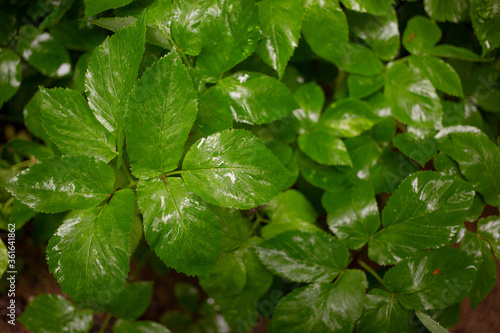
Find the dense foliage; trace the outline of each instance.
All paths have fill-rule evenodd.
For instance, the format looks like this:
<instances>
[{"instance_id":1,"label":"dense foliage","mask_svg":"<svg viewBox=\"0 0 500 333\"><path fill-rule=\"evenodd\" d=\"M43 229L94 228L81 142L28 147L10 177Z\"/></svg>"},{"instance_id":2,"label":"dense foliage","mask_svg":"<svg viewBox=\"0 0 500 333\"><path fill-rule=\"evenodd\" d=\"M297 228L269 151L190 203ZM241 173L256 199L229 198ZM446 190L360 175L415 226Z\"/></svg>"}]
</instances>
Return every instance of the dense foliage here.
<instances>
[{"instance_id":1,"label":"dense foliage","mask_svg":"<svg viewBox=\"0 0 500 333\"><path fill-rule=\"evenodd\" d=\"M95 313L107 312L102 332L113 316L113 332L246 332L270 319L269 332L443 332L457 323L461 301L467 297L475 308L493 288L496 280L496 256L500 256L500 218L498 212L500 185L500 152L497 145L500 104L500 62L495 49L500 46L500 0L426 0L422 1L362 0L64 0L60 1L15 1L2 5L0 43L0 101L6 139L0 160L1 194L1 228L19 236L25 223L32 220L41 247L46 247L47 266L71 301L59 295L39 294L27 307L18 321L34 332L89 332ZM199 277L199 286L179 282L174 289L183 311L166 312L157 322L139 320L154 296L153 282L133 281L136 273L129 273L131 257L145 265L163 265L186 275ZM8 271L10 240L0 244L0 274Z\"/></svg>"}]
</instances>

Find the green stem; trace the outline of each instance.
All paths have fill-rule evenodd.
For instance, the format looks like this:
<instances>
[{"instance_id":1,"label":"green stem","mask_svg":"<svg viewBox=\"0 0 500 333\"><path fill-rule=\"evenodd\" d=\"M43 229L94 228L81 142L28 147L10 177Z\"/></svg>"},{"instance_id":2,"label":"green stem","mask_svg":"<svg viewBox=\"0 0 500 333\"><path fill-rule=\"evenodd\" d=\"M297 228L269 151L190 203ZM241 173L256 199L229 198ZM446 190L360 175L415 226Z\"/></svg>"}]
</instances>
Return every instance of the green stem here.
<instances>
[{"instance_id":1,"label":"green stem","mask_svg":"<svg viewBox=\"0 0 500 333\"><path fill-rule=\"evenodd\" d=\"M178 170L180 171L174 171L167 173L163 174L163 177L166 177L179 174L185 173L187 171Z\"/></svg>"},{"instance_id":2,"label":"green stem","mask_svg":"<svg viewBox=\"0 0 500 333\"><path fill-rule=\"evenodd\" d=\"M3 207L4 209L9 207L13 202L14 198L12 195L4 204Z\"/></svg>"},{"instance_id":3,"label":"green stem","mask_svg":"<svg viewBox=\"0 0 500 333\"><path fill-rule=\"evenodd\" d=\"M385 287L387 289L383 280L378 273L362 260L358 260L357 263L373 276L377 281L381 283L381 285Z\"/></svg>"},{"instance_id":4,"label":"green stem","mask_svg":"<svg viewBox=\"0 0 500 333\"><path fill-rule=\"evenodd\" d=\"M177 45L173 39L173 38L170 37L170 35L167 35L167 37L172 44L178 51L182 59L189 68L193 69L193 66L189 60L183 52L181 48Z\"/></svg>"},{"instance_id":5,"label":"green stem","mask_svg":"<svg viewBox=\"0 0 500 333\"><path fill-rule=\"evenodd\" d=\"M33 164L33 161L31 160L26 160L24 161L23 161L17 164L13 165L12 164L12 168L17 168L15 169L23 168L29 166Z\"/></svg>"},{"instance_id":6,"label":"green stem","mask_svg":"<svg viewBox=\"0 0 500 333\"><path fill-rule=\"evenodd\" d=\"M104 333L112 317L111 313L108 312L105 318L103 323L100 328L99 333Z\"/></svg>"}]
</instances>

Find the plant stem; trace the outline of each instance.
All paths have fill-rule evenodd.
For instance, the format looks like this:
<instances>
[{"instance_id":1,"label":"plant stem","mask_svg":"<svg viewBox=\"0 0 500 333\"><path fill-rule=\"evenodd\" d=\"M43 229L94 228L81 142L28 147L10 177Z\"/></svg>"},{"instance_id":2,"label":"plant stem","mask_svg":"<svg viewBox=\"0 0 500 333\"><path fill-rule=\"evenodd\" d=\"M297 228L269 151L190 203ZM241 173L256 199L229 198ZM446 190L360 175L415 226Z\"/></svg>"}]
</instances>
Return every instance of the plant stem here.
<instances>
[{"instance_id":1,"label":"plant stem","mask_svg":"<svg viewBox=\"0 0 500 333\"><path fill-rule=\"evenodd\" d=\"M178 171L174 171L167 173L163 174L164 177L166 177L170 176L184 173L185 171L180 170Z\"/></svg>"},{"instance_id":2,"label":"plant stem","mask_svg":"<svg viewBox=\"0 0 500 333\"><path fill-rule=\"evenodd\" d=\"M387 289L383 280L378 273L362 260L359 260L356 262L368 272L379 282Z\"/></svg>"},{"instance_id":3,"label":"plant stem","mask_svg":"<svg viewBox=\"0 0 500 333\"><path fill-rule=\"evenodd\" d=\"M108 312L105 318L103 323L100 328L99 333L104 333L112 317L111 313Z\"/></svg>"}]
</instances>

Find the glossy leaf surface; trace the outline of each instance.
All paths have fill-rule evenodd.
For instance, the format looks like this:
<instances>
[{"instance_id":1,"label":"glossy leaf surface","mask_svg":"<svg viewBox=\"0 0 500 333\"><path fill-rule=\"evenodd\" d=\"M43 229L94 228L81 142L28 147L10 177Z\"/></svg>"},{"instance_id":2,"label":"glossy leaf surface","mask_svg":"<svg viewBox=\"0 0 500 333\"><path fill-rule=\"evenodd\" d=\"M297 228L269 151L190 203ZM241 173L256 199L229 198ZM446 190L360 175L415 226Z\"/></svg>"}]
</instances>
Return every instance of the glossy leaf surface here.
<instances>
[{"instance_id":1,"label":"glossy leaf surface","mask_svg":"<svg viewBox=\"0 0 500 333\"><path fill-rule=\"evenodd\" d=\"M50 241L47 250L47 258L50 271L57 279L62 289L66 293L81 307L90 308L96 311L103 311L123 290L129 269L130 250L129 239L132 222L135 196L132 190L124 189L116 192L106 205L80 211L72 211L65 217L64 221Z\"/></svg>"},{"instance_id":2,"label":"glossy leaf surface","mask_svg":"<svg viewBox=\"0 0 500 333\"><path fill-rule=\"evenodd\" d=\"M299 137L298 142L300 149L307 155L318 163L328 165L343 165L352 166L352 162L344 142L333 134L326 130L322 129L318 129L308 133L304 133Z\"/></svg>"},{"instance_id":3,"label":"glossy leaf surface","mask_svg":"<svg viewBox=\"0 0 500 333\"><path fill-rule=\"evenodd\" d=\"M370 241L369 254L372 259L383 265L393 264L412 255L418 250L434 247L444 246L458 230L460 224L464 221L473 202L474 192L470 184L451 176L445 176L435 172L426 171L415 173L404 180L390 199L382 213L383 229L376 234Z\"/></svg>"},{"instance_id":4,"label":"glossy leaf surface","mask_svg":"<svg viewBox=\"0 0 500 333\"><path fill-rule=\"evenodd\" d=\"M480 220L478 223L478 234L485 238L489 241L494 252L498 259L500 256L500 219L497 217L491 217Z\"/></svg>"},{"instance_id":5,"label":"glossy leaf surface","mask_svg":"<svg viewBox=\"0 0 500 333\"><path fill-rule=\"evenodd\" d=\"M0 76L0 105L1 105L10 99L17 91L21 85L22 78L21 61L20 57L12 51L8 49L0 51L0 65L2 69Z\"/></svg>"},{"instance_id":6,"label":"glossy leaf surface","mask_svg":"<svg viewBox=\"0 0 500 333\"><path fill-rule=\"evenodd\" d=\"M500 37L497 32L500 28L500 2L497 0L470 0L470 17L477 37L481 44L483 52L483 55L500 46Z\"/></svg>"},{"instance_id":7,"label":"glossy leaf surface","mask_svg":"<svg viewBox=\"0 0 500 333\"><path fill-rule=\"evenodd\" d=\"M114 178L112 169L103 162L87 156L78 156L68 157L54 157L35 164L9 181L7 188L23 203L35 210L50 213L56 213L71 209L83 209L95 206L110 196L113 190Z\"/></svg>"},{"instance_id":8,"label":"glossy leaf surface","mask_svg":"<svg viewBox=\"0 0 500 333\"><path fill-rule=\"evenodd\" d=\"M41 294L32 300L28 305L21 316L19 317L19 321L28 329L35 332L58 333L66 330L77 333L84 333L89 331L93 325L93 321L92 312L88 310L83 311L74 306L70 301L59 295L47 294ZM46 320L48 315L52 319L49 321Z\"/></svg>"},{"instance_id":9,"label":"glossy leaf surface","mask_svg":"<svg viewBox=\"0 0 500 333\"><path fill-rule=\"evenodd\" d=\"M193 145L186 155L183 164L182 176L188 188L198 195L207 202L221 206L243 209L257 206L267 202L278 194L289 177L289 172L285 168L260 141L248 131L240 130L226 130L202 139Z\"/></svg>"},{"instance_id":10,"label":"glossy leaf surface","mask_svg":"<svg viewBox=\"0 0 500 333\"><path fill-rule=\"evenodd\" d=\"M109 9L112 9L124 6L133 1L131 0L85 0L85 13L87 17L90 16L97 14Z\"/></svg>"},{"instance_id":11,"label":"glossy leaf surface","mask_svg":"<svg viewBox=\"0 0 500 333\"><path fill-rule=\"evenodd\" d=\"M349 9L355 11L362 12L366 12L375 15L382 15L386 14L392 10L393 0L339 0Z\"/></svg>"},{"instance_id":12,"label":"glossy leaf surface","mask_svg":"<svg viewBox=\"0 0 500 333\"><path fill-rule=\"evenodd\" d=\"M424 6L426 11L430 17L438 21L448 21L457 23L461 21L466 20L469 16L469 0L424 0Z\"/></svg>"},{"instance_id":13,"label":"glossy leaf surface","mask_svg":"<svg viewBox=\"0 0 500 333\"><path fill-rule=\"evenodd\" d=\"M69 155L79 155L83 154L95 157L106 162L108 162L116 156L115 141L113 137L95 117L83 96L74 90L57 88L53 89L41 89L42 99L41 112L45 131L62 152Z\"/></svg>"},{"instance_id":14,"label":"glossy leaf surface","mask_svg":"<svg viewBox=\"0 0 500 333\"><path fill-rule=\"evenodd\" d=\"M150 68L136 84L130 96L125 124L127 136L127 151L131 159L132 172L139 178L157 177L158 175L175 169L183 153L184 144L193 125L197 111L196 95L187 72L177 52L172 52L154 64Z\"/></svg>"},{"instance_id":15,"label":"glossy leaf surface","mask_svg":"<svg viewBox=\"0 0 500 333\"><path fill-rule=\"evenodd\" d=\"M170 333L171 331L164 326L156 322L150 321L131 321L127 320L119 319L113 327L113 333Z\"/></svg>"},{"instance_id":16,"label":"glossy leaf surface","mask_svg":"<svg viewBox=\"0 0 500 333\"><path fill-rule=\"evenodd\" d=\"M260 244L256 247L256 252L260 259L269 270L278 275L297 282L325 282L333 280L347 264L349 254L346 248L337 240L331 236L323 232L309 232L289 231L280 234Z\"/></svg>"},{"instance_id":17,"label":"glossy leaf surface","mask_svg":"<svg viewBox=\"0 0 500 333\"><path fill-rule=\"evenodd\" d=\"M408 329L407 320L407 310L404 309L394 295L380 289L372 289L366 296L362 314L357 325L358 333L379 333L402 332L406 331Z\"/></svg>"},{"instance_id":18,"label":"glossy leaf surface","mask_svg":"<svg viewBox=\"0 0 500 333\"><path fill-rule=\"evenodd\" d=\"M138 202L144 217L144 229L145 237L149 245L166 265L186 274L207 277L209 272L216 262L219 255L221 238L221 231L213 213L205 203L188 189L181 178L168 178L162 179L158 178L149 180L141 180L137 190Z\"/></svg>"},{"instance_id":19,"label":"glossy leaf surface","mask_svg":"<svg viewBox=\"0 0 500 333\"><path fill-rule=\"evenodd\" d=\"M406 309L422 310L431 309L441 309L454 304L464 299L472 285L476 274L476 269L474 265L474 259L465 252L461 250L449 247L445 247L440 249L421 252L414 256L399 263L384 275L384 282L391 292L396 293L399 301Z\"/></svg>"},{"instance_id":20,"label":"glossy leaf surface","mask_svg":"<svg viewBox=\"0 0 500 333\"><path fill-rule=\"evenodd\" d=\"M418 54L431 50L437 42L441 39L442 35L441 29L438 27L437 23L432 20L422 16L414 16L409 21L402 37L402 43L407 51L413 54Z\"/></svg>"},{"instance_id":21,"label":"glossy leaf surface","mask_svg":"<svg viewBox=\"0 0 500 333\"><path fill-rule=\"evenodd\" d=\"M333 332L351 332L355 322L361 314L364 295L367 284L366 279L363 272L358 270L346 270L335 283L328 283L314 284L297 289L279 302L274 312L271 327L271 332L277 333L282 332L322 333Z\"/></svg>"}]
</instances>

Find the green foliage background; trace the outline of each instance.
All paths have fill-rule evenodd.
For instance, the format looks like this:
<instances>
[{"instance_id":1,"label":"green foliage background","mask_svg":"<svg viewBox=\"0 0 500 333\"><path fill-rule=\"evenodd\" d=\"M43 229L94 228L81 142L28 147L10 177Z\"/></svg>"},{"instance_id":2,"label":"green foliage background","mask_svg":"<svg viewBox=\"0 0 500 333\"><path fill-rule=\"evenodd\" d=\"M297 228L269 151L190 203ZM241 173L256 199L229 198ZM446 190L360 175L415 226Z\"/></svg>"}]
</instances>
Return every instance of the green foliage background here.
<instances>
[{"instance_id":1,"label":"green foliage background","mask_svg":"<svg viewBox=\"0 0 500 333\"><path fill-rule=\"evenodd\" d=\"M500 44L500 2L496 0L426 0L422 1L362 0L67 0L59 1L13 1L1 6L0 95L4 135L0 164L0 228L22 237L22 226L32 220L51 272L70 299L46 294L34 298L18 320L34 332L87 332L92 329L94 313L107 313L101 332L113 317L113 332L247 332L269 320L269 332L444 332L458 322L461 301L467 297L475 308L492 289L496 280L496 256L500 255L500 220L498 210L500 187L500 152L497 145L500 104L498 48ZM174 290L183 311L167 311L157 322L139 320L154 297L153 282L134 281L135 273L129 273L131 257L140 263L199 277L199 288L179 281ZM0 241L0 275L10 269L9 249L14 244Z\"/></svg>"}]
</instances>

